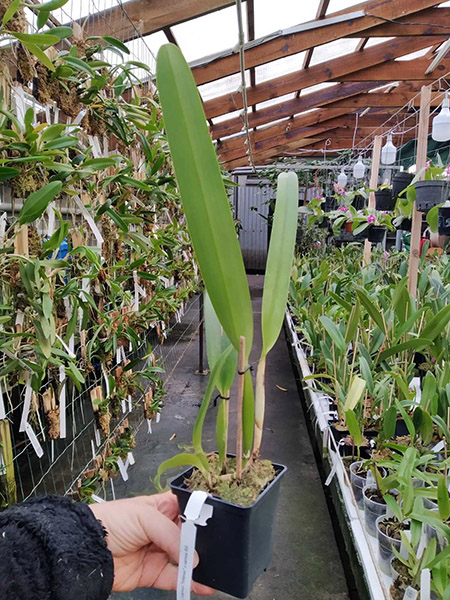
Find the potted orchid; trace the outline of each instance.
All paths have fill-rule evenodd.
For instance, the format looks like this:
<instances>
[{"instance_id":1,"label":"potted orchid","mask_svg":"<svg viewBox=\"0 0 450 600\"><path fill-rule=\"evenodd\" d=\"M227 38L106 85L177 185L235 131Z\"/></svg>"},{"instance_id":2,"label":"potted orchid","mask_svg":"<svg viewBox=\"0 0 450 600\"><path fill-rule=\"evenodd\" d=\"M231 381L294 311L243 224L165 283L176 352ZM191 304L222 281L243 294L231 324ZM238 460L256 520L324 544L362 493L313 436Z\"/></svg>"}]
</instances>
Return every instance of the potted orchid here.
<instances>
[{"instance_id":1,"label":"potted orchid","mask_svg":"<svg viewBox=\"0 0 450 600\"><path fill-rule=\"evenodd\" d=\"M418 211L426 213L435 206L445 203L449 197L449 189L450 165L444 165L438 154L436 166L430 161L428 161L425 168L418 172L410 184L414 185L416 200L416 207ZM424 180L420 180L424 174Z\"/></svg>"},{"instance_id":2,"label":"potted orchid","mask_svg":"<svg viewBox=\"0 0 450 600\"><path fill-rule=\"evenodd\" d=\"M388 211L379 211L372 209L366 209L363 211L359 211L353 218L353 234L356 235L360 234L367 230L368 235L367 236L370 242L375 243L381 242L387 229L394 230L394 226L392 224L392 217Z\"/></svg>"}]
</instances>

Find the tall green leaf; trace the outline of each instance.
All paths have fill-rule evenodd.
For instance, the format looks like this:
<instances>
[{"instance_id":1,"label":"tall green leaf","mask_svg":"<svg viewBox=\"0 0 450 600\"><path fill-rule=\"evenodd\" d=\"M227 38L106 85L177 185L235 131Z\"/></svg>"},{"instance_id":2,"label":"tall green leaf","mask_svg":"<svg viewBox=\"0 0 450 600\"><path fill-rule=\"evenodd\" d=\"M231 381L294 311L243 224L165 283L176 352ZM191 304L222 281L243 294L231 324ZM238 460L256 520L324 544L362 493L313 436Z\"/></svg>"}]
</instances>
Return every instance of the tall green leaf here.
<instances>
[{"instance_id":1,"label":"tall green leaf","mask_svg":"<svg viewBox=\"0 0 450 600\"><path fill-rule=\"evenodd\" d=\"M59 180L48 184L42 188L30 194L26 200L19 214L18 221L21 225L30 223L40 217L46 209L48 205L57 195L61 190L62 184Z\"/></svg>"},{"instance_id":2,"label":"tall green leaf","mask_svg":"<svg viewBox=\"0 0 450 600\"><path fill-rule=\"evenodd\" d=\"M345 412L345 418L348 430L350 434L353 437L354 445L359 448L362 444L363 438L362 432L355 414L352 409Z\"/></svg>"},{"instance_id":3,"label":"tall green leaf","mask_svg":"<svg viewBox=\"0 0 450 600\"><path fill-rule=\"evenodd\" d=\"M154 479L154 484L157 489L161 491L162 490L161 481L161 476L168 470L176 467L189 466L195 467L207 476L207 470L201 459L195 455L187 453L182 453L165 461L159 465L156 477Z\"/></svg>"},{"instance_id":4,"label":"tall green leaf","mask_svg":"<svg viewBox=\"0 0 450 600\"><path fill-rule=\"evenodd\" d=\"M386 333L386 330L382 314L377 308L369 297L367 293L364 289L357 289L356 292L359 299L361 303L366 309L368 313L373 320L384 333Z\"/></svg>"},{"instance_id":5,"label":"tall green leaf","mask_svg":"<svg viewBox=\"0 0 450 600\"><path fill-rule=\"evenodd\" d=\"M391 356L400 354L406 350L420 350L430 345L432 341L429 339L419 338L415 338L402 343L392 346L381 352L379 358L380 362L384 361Z\"/></svg>"},{"instance_id":6,"label":"tall green leaf","mask_svg":"<svg viewBox=\"0 0 450 600\"><path fill-rule=\"evenodd\" d=\"M448 304L443 308L433 317L428 322L424 328L421 333L421 337L426 338L432 341L440 334L443 332L450 320L450 304Z\"/></svg>"},{"instance_id":7,"label":"tall green leaf","mask_svg":"<svg viewBox=\"0 0 450 600\"><path fill-rule=\"evenodd\" d=\"M246 361L251 350L253 338L253 316L247 280L233 219L216 155L208 130L205 116L198 91L190 69L178 48L171 44L160 47L157 59L157 84L163 112L165 126L189 231L205 285L218 318L234 347L238 350L240 335L246 337Z\"/></svg>"},{"instance_id":8,"label":"tall green leaf","mask_svg":"<svg viewBox=\"0 0 450 600\"><path fill-rule=\"evenodd\" d=\"M329 317L325 316L321 316L320 320L324 327L327 332L338 349L343 352L345 351L347 345L343 336L339 328Z\"/></svg>"},{"instance_id":9,"label":"tall green leaf","mask_svg":"<svg viewBox=\"0 0 450 600\"><path fill-rule=\"evenodd\" d=\"M277 341L285 314L297 227L298 203L298 176L292 171L278 175L276 201L265 274L261 316L263 345L262 350L262 356L266 355Z\"/></svg>"}]
</instances>

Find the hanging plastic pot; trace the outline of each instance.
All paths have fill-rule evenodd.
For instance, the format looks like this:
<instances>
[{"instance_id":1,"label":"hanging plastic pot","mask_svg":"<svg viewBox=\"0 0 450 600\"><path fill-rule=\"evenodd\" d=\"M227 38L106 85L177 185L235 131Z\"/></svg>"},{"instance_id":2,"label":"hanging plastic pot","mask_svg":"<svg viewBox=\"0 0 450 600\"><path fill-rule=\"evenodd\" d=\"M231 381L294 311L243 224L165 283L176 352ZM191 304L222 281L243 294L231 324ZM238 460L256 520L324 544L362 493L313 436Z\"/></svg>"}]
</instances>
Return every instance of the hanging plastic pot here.
<instances>
[{"instance_id":1,"label":"hanging plastic pot","mask_svg":"<svg viewBox=\"0 0 450 600\"><path fill-rule=\"evenodd\" d=\"M410 173L404 171L398 173L393 177L392 186L392 195L394 199L397 199L401 192L409 186L414 176Z\"/></svg>"},{"instance_id":2,"label":"hanging plastic pot","mask_svg":"<svg viewBox=\"0 0 450 600\"><path fill-rule=\"evenodd\" d=\"M416 197L416 207L418 211L426 213L436 205L445 203L448 198L448 182L441 180L432 180L428 181L426 180L415 183Z\"/></svg>"},{"instance_id":3,"label":"hanging plastic pot","mask_svg":"<svg viewBox=\"0 0 450 600\"><path fill-rule=\"evenodd\" d=\"M383 189L375 192L375 206L376 210L385 211L390 211L394 210L396 201L392 194L391 189Z\"/></svg>"},{"instance_id":4,"label":"hanging plastic pot","mask_svg":"<svg viewBox=\"0 0 450 600\"><path fill-rule=\"evenodd\" d=\"M368 227L368 238L369 242L374 243L380 243L383 241L385 233L386 233L386 228L381 226L372 225Z\"/></svg>"},{"instance_id":5,"label":"hanging plastic pot","mask_svg":"<svg viewBox=\"0 0 450 600\"><path fill-rule=\"evenodd\" d=\"M275 478L261 493L252 505L244 507L228 502L216 497L210 497L206 502L214 507L213 516L209 519L206 527L198 527L197 532L196 548L200 559L199 565L193 570L193 580L239 598L247 598L256 579L269 566L272 557L273 533L281 480L287 469L284 465L273 464L276 474ZM194 470L190 468L169 483L173 493L177 496L180 512L183 513L191 493L184 483Z\"/></svg>"},{"instance_id":6,"label":"hanging plastic pot","mask_svg":"<svg viewBox=\"0 0 450 600\"><path fill-rule=\"evenodd\" d=\"M335 198L333 197L326 197L322 207L324 212L330 212L336 209L337 207L337 202Z\"/></svg>"},{"instance_id":7,"label":"hanging plastic pot","mask_svg":"<svg viewBox=\"0 0 450 600\"><path fill-rule=\"evenodd\" d=\"M439 235L450 235L450 206L444 206L439 208L438 215L438 231Z\"/></svg>"}]
</instances>

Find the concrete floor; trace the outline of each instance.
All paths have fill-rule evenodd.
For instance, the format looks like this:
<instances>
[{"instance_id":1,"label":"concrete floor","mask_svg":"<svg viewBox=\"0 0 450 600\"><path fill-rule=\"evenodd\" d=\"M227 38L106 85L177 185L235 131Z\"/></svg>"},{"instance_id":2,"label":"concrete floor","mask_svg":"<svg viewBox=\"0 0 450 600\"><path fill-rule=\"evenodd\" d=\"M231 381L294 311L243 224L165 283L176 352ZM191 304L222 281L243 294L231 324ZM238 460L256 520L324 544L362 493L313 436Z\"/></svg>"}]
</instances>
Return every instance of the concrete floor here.
<instances>
[{"instance_id":1,"label":"concrete floor","mask_svg":"<svg viewBox=\"0 0 450 600\"><path fill-rule=\"evenodd\" d=\"M267 407L262 455L289 467L282 484L275 536L274 557L269 569L257 581L248 600L349 600L349 594L320 479L309 438L283 331L269 357L266 378ZM154 435L148 435L144 425L138 434L135 452L136 464L130 469L128 482L115 481L116 497L127 497L155 492L150 480L161 461L189 447L193 425L202 393L206 385L206 378L195 374L198 363L198 346L194 343L187 350L177 369L178 377L172 378L160 424L154 427ZM260 341L259 329L263 276L249 275L256 322L256 350L250 361L256 363ZM113 594L114 600L175 600L175 593L146 589L131 593ZM216 410L211 406L204 429L205 447L214 448ZM218 592L213 598L219 600L231 597ZM231 410L230 423L235 421ZM191 337L186 331L186 341Z\"/></svg>"}]
</instances>

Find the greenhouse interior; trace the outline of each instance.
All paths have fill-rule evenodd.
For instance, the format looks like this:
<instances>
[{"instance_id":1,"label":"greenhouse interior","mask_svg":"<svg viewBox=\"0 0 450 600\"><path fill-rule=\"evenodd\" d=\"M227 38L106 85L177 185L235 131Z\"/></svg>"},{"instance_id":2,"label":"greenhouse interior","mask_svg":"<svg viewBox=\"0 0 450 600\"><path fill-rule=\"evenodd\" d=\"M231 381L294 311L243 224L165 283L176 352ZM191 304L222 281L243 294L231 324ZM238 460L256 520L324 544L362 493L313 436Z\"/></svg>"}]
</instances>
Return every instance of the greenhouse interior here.
<instances>
[{"instance_id":1,"label":"greenhouse interior","mask_svg":"<svg viewBox=\"0 0 450 600\"><path fill-rule=\"evenodd\" d=\"M450 600L450 2L429 0L311 0L0 0L0 600L187 600L204 597L273 600Z\"/></svg>"}]
</instances>

